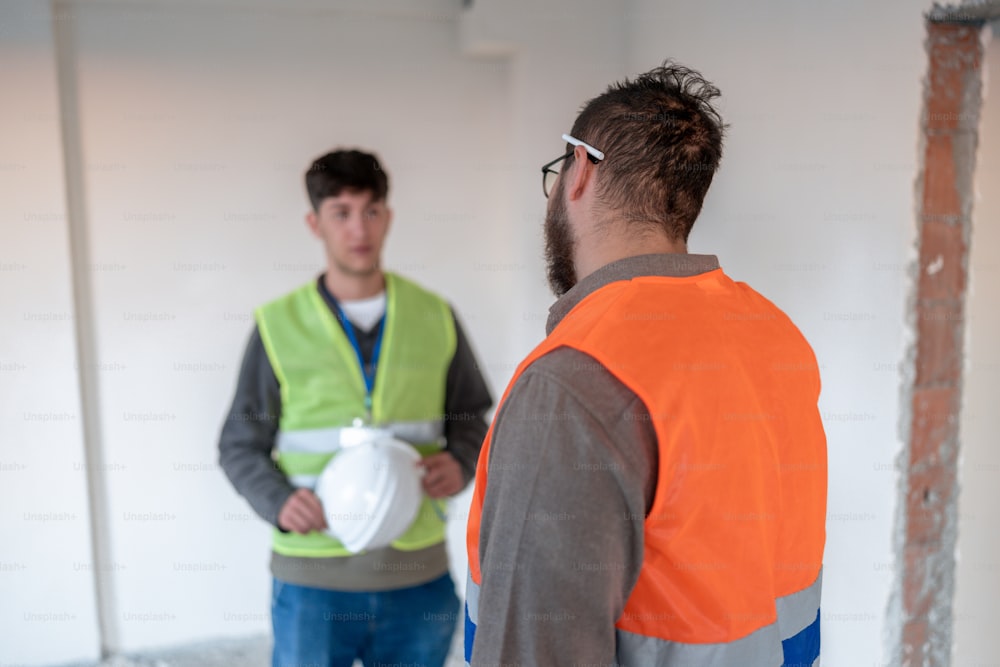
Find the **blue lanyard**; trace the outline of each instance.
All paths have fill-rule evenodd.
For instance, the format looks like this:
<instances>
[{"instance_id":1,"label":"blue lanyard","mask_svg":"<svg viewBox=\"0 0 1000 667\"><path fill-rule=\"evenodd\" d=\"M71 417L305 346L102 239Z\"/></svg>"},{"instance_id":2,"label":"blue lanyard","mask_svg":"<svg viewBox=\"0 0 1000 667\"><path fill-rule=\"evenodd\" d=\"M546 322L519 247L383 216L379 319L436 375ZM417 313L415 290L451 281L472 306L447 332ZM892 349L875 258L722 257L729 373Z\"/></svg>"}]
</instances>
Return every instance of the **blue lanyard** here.
<instances>
[{"instance_id":1,"label":"blue lanyard","mask_svg":"<svg viewBox=\"0 0 1000 667\"><path fill-rule=\"evenodd\" d=\"M359 344L355 335L353 325L347 317L338 302L334 300L339 318L346 335L354 350L359 363L366 389L365 406L368 416L371 417L372 401L372 396L380 353L385 321L384 314L380 321L376 340L373 348L370 369L365 363Z\"/></svg>"}]
</instances>

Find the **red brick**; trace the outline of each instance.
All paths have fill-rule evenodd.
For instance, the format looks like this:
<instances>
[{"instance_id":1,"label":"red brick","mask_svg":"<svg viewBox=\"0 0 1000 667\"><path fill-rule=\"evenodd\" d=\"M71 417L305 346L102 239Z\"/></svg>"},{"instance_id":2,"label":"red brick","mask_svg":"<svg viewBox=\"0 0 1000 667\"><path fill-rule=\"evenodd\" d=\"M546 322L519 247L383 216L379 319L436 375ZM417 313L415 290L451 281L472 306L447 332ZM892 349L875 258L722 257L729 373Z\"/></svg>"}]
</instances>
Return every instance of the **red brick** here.
<instances>
[{"instance_id":1,"label":"red brick","mask_svg":"<svg viewBox=\"0 0 1000 667\"><path fill-rule=\"evenodd\" d=\"M936 590L931 581L930 561L940 548L939 544L932 543L920 545L905 545L904 550L903 598L903 614L905 619L915 619L926 615Z\"/></svg>"},{"instance_id":2,"label":"red brick","mask_svg":"<svg viewBox=\"0 0 1000 667\"><path fill-rule=\"evenodd\" d=\"M906 530L906 544L911 545L929 545L939 543L942 539L946 518L946 508L952 500L956 483L956 468L952 465L940 465L916 470L910 469L906 502L907 521Z\"/></svg>"},{"instance_id":3,"label":"red brick","mask_svg":"<svg viewBox=\"0 0 1000 667\"><path fill-rule=\"evenodd\" d=\"M902 667L922 667L926 662L925 656L928 643L928 624L926 620L909 620L903 627Z\"/></svg>"},{"instance_id":4,"label":"red brick","mask_svg":"<svg viewBox=\"0 0 1000 667\"><path fill-rule=\"evenodd\" d=\"M981 46L978 29L965 26L936 24L930 26L928 39L929 63L927 99L925 126L931 132L946 132L958 129L976 130L975 118L964 116L962 109L963 91L971 73L975 73L981 66Z\"/></svg>"},{"instance_id":5,"label":"red brick","mask_svg":"<svg viewBox=\"0 0 1000 667\"><path fill-rule=\"evenodd\" d=\"M928 87L926 105L925 127L931 131L941 131L954 130L959 127L959 120L964 119L962 115L961 102L965 70L958 68L934 67L928 75Z\"/></svg>"},{"instance_id":6,"label":"red brick","mask_svg":"<svg viewBox=\"0 0 1000 667\"><path fill-rule=\"evenodd\" d=\"M918 301L917 308L917 346L915 388L957 386L961 372L961 338L963 315L961 303L956 301L926 302Z\"/></svg>"},{"instance_id":7,"label":"red brick","mask_svg":"<svg viewBox=\"0 0 1000 667\"><path fill-rule=\"evenodd\" d=\"M978 60L981 49L980 36L981 28L972 26L939 23L929 25L927 43L930 56L930 65L932 70L942 67L959 67L962 63L978 65Z\"/></svg>"},{"instance_id":8,"label":"red brick","mask_svg":"<svg viewBox=\"0 0 1000 667\"><path fill-rule=\"evenodd\" d=\"M961 299L966 286L966 270L965 265L966 247L962 224L951 224L933 219L922 222L921 231L918 291L919 299ZM934 272L928 271L933 266Z\"/></svg>"},{"instance_id":9,"label":"red brick","mask_svg":"<svg viewBox=\"0 0 1000 667\"><path fill-rule=\"evenodd\" d=\"M930 610L949 604L939 581L948 565L942 561L943 540L949 508L953 506L957 485L957 427L962 348L964 294L969 280L963 267L967 252L963 236L962 201L972 193L959 191L954 151L957 141L961 152L977 130L976 118L964 115L962 106L967 84L974 82L981 64L980 29L964 25L928 23L928 61L925 139L917 309L916 375L914 380L905 513L905 539L902 590L905 623L902 628L902 666L922 667L930 661L931 632L937 637L940 630L928 624ZM930 275L926 268L940 264L942 268Z\"/></svg>"},{"instance_id":10,"label":"red brick","mask_svg":"<svg viewBox=\"0 0 1000 667\"><path fill-rule=\"evenodd\" d=\"M952 137L948 135L927 136L925 155L922 214L933 219L956 218L962 214L956 184Z\"/></svg>"},{"instance_id":11,"label":"red brick","mask_svg":"<svg viewBox=\"0 0 1000 667\"><path fill-rule=\"evenodd\" d=\"M910 467L950 466L956 464L958 423L958 389L954 387L914 389L912 402L913 412L911 427Z\"/></svg>"}]
</instances>

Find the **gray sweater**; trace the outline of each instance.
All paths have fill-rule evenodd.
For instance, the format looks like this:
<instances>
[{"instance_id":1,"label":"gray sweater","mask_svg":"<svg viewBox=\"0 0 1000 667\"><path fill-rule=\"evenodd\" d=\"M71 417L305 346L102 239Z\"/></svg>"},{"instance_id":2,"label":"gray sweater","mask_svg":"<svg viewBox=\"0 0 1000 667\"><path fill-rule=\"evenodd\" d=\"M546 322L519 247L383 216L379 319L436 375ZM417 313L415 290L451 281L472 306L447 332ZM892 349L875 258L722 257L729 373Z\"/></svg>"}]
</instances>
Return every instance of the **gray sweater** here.
<instances>
[{"instance_id":1,"label":"gray sweater","mask_svg":"<svg viewBox=\"0 0 1000 667\"><path fill-rule=\"evenodd\" d=\"M255 328L246 348L234 398L219 440L219 460L222 468L238 493L244 497L259 516L276 527L279 510L295 489L272 459L281 411L280 387L259 334ZM357 591L387 590L420 584L444 574L448 569L447 552L443 543L423 550L404 552L389 547L350 557L330 558L298 558L272 553L271 572L276 578L290 583L334 590ZM445 420L446 449L460 462L466 482L472 479L487 426L484 417L493 402L466 336L455 318L456 348L446 377ZM378 327L366 332L347 321L342 326L352 326L365 359L369 362ZM336 318L338 313L320 275L316 286Z\"/></svg>"}]
</instances>

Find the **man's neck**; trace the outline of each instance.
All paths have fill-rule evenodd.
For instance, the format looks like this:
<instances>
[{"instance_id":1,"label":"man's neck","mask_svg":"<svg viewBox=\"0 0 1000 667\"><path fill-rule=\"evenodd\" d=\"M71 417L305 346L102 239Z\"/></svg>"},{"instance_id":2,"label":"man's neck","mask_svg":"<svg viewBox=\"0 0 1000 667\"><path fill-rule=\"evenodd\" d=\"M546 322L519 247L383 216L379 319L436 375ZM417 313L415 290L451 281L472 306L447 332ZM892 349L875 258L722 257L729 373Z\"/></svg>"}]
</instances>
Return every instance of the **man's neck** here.
<instances>
[{"instance_id":1,"label":"man's neck","mask_svg":"<svg viewBox=\"0 0 1000 667\"><path fill-rule=\"evenodd\" d=\"M327 288L337 301L352 301L374 297L384 290L385 286L384 272L378 270L366 275L348 275L329 268L323 280Z\"/></svg>"},{"instance_id":2,"label":"man's neck","mask_svg":"<svg viewBox=\"0 0 1000 667\"><path fill-rule=\"evenodd\" d=\"M622 237L612 234L597 233L588 238L579 240L574 257L577 282L602 267L615 261L630 257L649 254L687 253L686 243L672 241L662 234L651 233L637 237Z\"/></svg>"}]
</instances>

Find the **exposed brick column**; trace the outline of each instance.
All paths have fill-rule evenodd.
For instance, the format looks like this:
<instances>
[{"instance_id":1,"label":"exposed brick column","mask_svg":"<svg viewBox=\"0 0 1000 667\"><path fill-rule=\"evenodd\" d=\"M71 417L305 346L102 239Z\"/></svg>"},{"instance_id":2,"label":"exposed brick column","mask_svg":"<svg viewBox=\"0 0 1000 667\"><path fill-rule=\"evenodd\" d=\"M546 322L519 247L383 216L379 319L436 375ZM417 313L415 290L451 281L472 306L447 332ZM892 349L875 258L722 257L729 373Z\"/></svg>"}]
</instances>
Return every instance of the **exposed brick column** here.
<instances>
[{"instance_id":1,"label":"exposed brick column","mask_svg":"<svg viewBox=\"0 0 1000 667\"><path fill-rule=\"evenodd\" d=\"M914 305L916 336L905 499L902 568L903 624L901 642L902 666L947 666L950 660L955 558L958 434L964 334L964 313L974 165L980 102L982 44L979 25L929 21L927 47L929 58L923 126L925 146L919 219L919 274Z\"/></svg>"}]
</instances>

